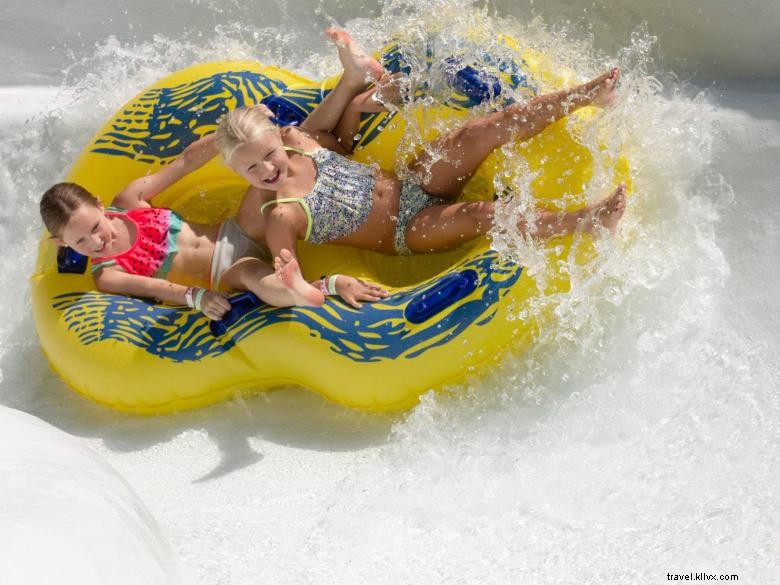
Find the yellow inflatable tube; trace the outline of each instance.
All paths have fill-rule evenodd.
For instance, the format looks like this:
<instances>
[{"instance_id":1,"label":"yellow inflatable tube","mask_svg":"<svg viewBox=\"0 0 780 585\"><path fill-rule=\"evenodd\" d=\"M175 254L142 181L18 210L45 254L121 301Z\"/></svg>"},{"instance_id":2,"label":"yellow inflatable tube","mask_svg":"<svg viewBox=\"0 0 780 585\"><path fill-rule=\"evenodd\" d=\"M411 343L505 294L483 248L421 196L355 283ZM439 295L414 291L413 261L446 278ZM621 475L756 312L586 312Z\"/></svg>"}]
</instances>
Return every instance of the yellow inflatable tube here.
<instances>
[{"instance_id":1,"label":"yellow inflatable tube","mask_svg":"<svg viewBox=\"0 0 780 585\"><path fill-rule=\"evenodd\" d=\"M234 309L218 328L197 311L97 292L88 270L69 259L43 234L31 283L35 323L42 347L54 369L69 386L95 402L130 413L153 414L196 408L226 399L241 391L297 385L317 391L328 399L353 407L376 411L400 410L413 406L421 394L460 381L497 361L505 348L532 343L539 316L524 322L508 318L538 293L536 282L519 265L501 260L482 239L451 253L407 258L388 257L350 248L301 244L300 251L307 278L316 279L321 274L346 273L378 282L393 291L388 299L355 310L333 296L320 308L274 308L258 303L250 294L236 296ZM108 201L127 183L170 162L189 142L214 130L217 118L228 109L264 100L283 119L306 115L337 80L316 83L278 68L251 62L216 62L192 67L173 74L142 92L119 110L88 144L67 177ZM488 93L494 99L500 85L522 95L534 95L537 81L555 79L541 55L517 49L510 38L504 41L516 58L487 75L466 66L452 78L452 93L446 104L436 109L408 106L403 113L365 115L355 158L391 169L408 154L403 146L409 123L427 130L452 117L462 117ZM511 155L523 157L536 176L531 186L537 196L579 205L596 164L611 168L616 181L629 179L626 160L611 160L605 151L595 157L577 138L590 113L582 110L573 121L560 121ZM154 204L176 209L189 221L213 224L235 213L247 184L216 159L157 197ZM507 168L501 156L492 156L470 184L465 197L492 198L494 174ZM558 242L559 254L552 254L545 292L567 290L566 274L555 271L556 261L567 254L568 242ZM402 52L393 44L381 56L391 71L404 68Z\"/></svg>"}]
</instances>

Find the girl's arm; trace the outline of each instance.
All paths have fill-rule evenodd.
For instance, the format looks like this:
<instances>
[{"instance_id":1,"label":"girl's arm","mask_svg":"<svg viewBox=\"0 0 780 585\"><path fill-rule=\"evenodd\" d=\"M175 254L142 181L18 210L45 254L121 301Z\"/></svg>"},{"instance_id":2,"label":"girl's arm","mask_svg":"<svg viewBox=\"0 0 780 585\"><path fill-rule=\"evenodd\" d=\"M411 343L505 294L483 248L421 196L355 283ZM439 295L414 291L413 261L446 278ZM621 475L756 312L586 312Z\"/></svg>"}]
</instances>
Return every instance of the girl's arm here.
<instances>
[{"instance_id":1,"label":"girl's arm","mask_svg":"<svg viewBox=\"0 0 780 585\"><path fill-rule=\"evenodd\" d=\"M344 151L342 154L352 154L356 142L355 137L358 132L362 114L370 112L388 111L381 103L374 100L375 93L377 88L375 87L364 92L356 96L345 109L334 130L333 134Z\"/></svg>"},{"instance_id":2,"label":"girl's arm","mask_svg":"<svg viewBox=\"0 0 780 585\"><path fill-rule=\"evenodd\" d=\"M271 210L266 216L266 239L271 255L275 258L279 257L282 249L288 250L297 261L297 251L296 246L298 238L296 234L295 216L282 205ZM371 302L386 298L389 293L377 285L363 281L347 275L339 275L335 282L336 292L342 299L355 308L361 308L361 301ZM322 289L322 284L320 279L310 283L317 288Z\"/></svg>"},{"instance_id":3,"label":"girl's arm","mask_svg":"<svg viewBox=\"0 0 780 585\"><path fill-rule=\"evenodd\" d=\"M265 213L266 226L265 239L272 258L279 256L282 249L288 249L297 261L297 240L304 238L299 238L299 234L305 233L307 225L307 219L304 213L292 208L293 203L277 204Z\"/></svg>"},{"instance_id":4,"label":"girl's arm","mask_svg":"<svg viewBox=\"0 0 780 585\"><path fill-rule=\"evenodd\" d=\"M344 149L346 154L351 154L355 147L355 138L360 128L360 120L363 114L373 114L392 111L385 104L394 104L395 109L402 103L404 96L409 94L409 78L401 73L395 73L391 75L386 75L379 79L373 87L355 96L346 108L333 131L339 143Z\"/></svg>"},{"instance_id":5,"label":"girl's arm","mask_svg":"<svg viewBox=\"0 0 780 585\"><path fill-rule=\"evenodd\" d=\"M363 91L362 89L356 89L345 84L340 81L335 87L308 116L300 125L301 129L314 134L321 133L331 134L354 97Z\"/></svg>"},{"instance_id":6,"label":"girl's arm","mask_svg":"<svg viewBox=\"0 0 780 585\"><path fill-rule=\"evenodd\" d=\"M129 274L116 268L104 268L97 271L94 276L97 287L101 291L113 294L145 298L151 298L175 305L187 305L186 293L189 287L171 282L164 279ZM200 307L202 312L211 319L219 320L230 308L230 304L225 297L215 291L205 290L201 297Z\"/></svg>"},{"instance_id":7,"label":"girl's arm","mask_svg":"<svg viewBox=\"0 0 780 585\"><path fill-rule=\"evenodd\" d=\"M342 92L336 97L337 86L306 119L298 128L303 131L322 146L343 155L352 153L354 146L354 138L358 131L362 113L381 112L386 112L387 108L374 99L377 89L376 84L371 89L357 93L347 94Z\"/></svg>"},{"instance_id":8,"label":"girl's arm","mask_svg":"<svg viewBox=\"0 0 780 585\"><path fill-rule=\"evenodd\" d=\"M354 96L344 108L334 127L328 131L326 140L334 141L339 147L334 147L327 143L321 144L343 154L351 154L354 149L362 114L388 112L383 100L393 103L400 102L405 88L408 78L400 74L385 76L369 89ZM317 135L317 139L321 142L322 135Z\"/></svg>"},{"instance_id":9,"label":"girl's arm","mask_svg":"<svg viewBox=\"0 0 780 585\"><path fill-rule=\"evenodd\" d=\"M158 194L185 176L201 167L217 155L217 151L214 134L210 134L192 143L172 162L157 172L140 178L133 181L122 190L112 201L112 205L127 209L150 206L148 202Z\"/></svg>"}]
</instances>

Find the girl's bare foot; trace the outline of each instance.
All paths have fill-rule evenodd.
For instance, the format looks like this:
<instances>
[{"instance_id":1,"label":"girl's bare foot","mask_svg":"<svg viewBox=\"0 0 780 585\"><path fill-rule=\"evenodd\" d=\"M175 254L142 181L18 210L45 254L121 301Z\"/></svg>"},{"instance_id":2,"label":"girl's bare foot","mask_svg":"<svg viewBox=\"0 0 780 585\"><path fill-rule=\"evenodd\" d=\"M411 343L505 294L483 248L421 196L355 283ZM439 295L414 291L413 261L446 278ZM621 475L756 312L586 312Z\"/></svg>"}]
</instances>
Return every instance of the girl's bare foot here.
<instances>
[{"instance_id":1,"label":"girl's bare foot","mask_svg":"<svg viewBox=\"0 0 780 585\"><path fill-rule=\"evenodd\" d=\"M585 209L583 218L585 231L592 232L595 226L599 225L614 233L618 223L624 213L626 206L626 184L621 182L612 194L596 204Z\"/></svg>"},{"instance_id":2,"label":"girl's bare foot","mask_svg":"<svg viewBox=\"0 0 780 585\"><path fill-rule=\"evenodd\" d=\"M329 38L336 44L340 60L344 70L343 79L357 87L364 87L366 83L376 81L382 77L384 70L379 62L360 48L346 31L333 27L325 31Z\"/></svg>"},{"instance_id":3,"label":"girl's bare foot","mask_svg":"<svg viewBox=\"0 0 780 585\"><path fill-rule=\"evenodd\" d=\"M592 99L592 105L603 108L605 108L613 104L617 98L616 89L616 85L620 75L620 68L614 67L609 71L596 78L589 83L585 84L588 92Z\"/></svg>"},{"instance_id":4,"label":"girl's bare foot","mask_svg":"<svg viewBox=\"0 0 780 585\"><path fill-rule=\"evenodd\" d=\"M570 234L580 231L591 233L600 225L614 234L617 224L625 211L626 203L626 183L620 183L613 193L596 204L589 206L577 211L566 212L542 211L538 216L535 223L530 229L523 219L516 224L521 233L530 233L532 237L543 239Z\"/></svg>"},{"instance_id":5,"label":"girl's bare foot","mask_svg":"<svg viewBox=\"0 0 780 585\"><path fill-rule=\"evenodd\" d=\"M274 261L274 267L277 274L292 295L297 306L321 306L324 302L324 296L322 292L310 284L304 279L297 261L289 250L282 249Z\"/></svg>"}]
</instances>

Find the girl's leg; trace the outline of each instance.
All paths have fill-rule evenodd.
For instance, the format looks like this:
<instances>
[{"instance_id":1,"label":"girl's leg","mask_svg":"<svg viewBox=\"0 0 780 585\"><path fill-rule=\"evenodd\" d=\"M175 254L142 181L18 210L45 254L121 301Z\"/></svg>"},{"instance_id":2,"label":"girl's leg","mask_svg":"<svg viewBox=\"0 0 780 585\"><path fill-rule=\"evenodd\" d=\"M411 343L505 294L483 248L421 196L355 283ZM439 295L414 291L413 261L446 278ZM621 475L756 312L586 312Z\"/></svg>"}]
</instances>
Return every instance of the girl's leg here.
<instances>
[{"instance_id":1,"label":"girl's leg","mask_svg":"<svg viewBox=\"0 0 780 585\"><path fill-rule=\"evenodd\" d=\"M352 153L356 142L355 138L357 134L362 115L365 110L366 104L372 101L371 97L375 91L372 89L359 94L351 100L350 104L346 107L333 132L339 143L343 148L346 154Z\"/></svg>"},{"instance_id":2,"label":"girl's leg","mask_svg":"<svg viewBox=\"0 0 780 585\"><path fill-rule=\"evenodd\" d=\"M246 192L241 202L235 219L238 224L245 233L253 240L267 249L267 244L265 240L265 226L264 219L259 210L262 203L259 190L251 186Z\"/></svg>"},{"instance_id":3,"label":"girl's leg","mask_svg":"<svg viewBox=\"0 0 780 585\"><path fill-rule=\"evenodd\" d=\"M625 210L626 204L626 183L620 183L613 193L597 203L576 211L568 212L560 212L542 211L531 229L522 220L518 224L518 230L538 239L546 239L573 233L578 230L590 233L597 227L602 227L613 233Z\"/></svg>"},{"instance_id":4,"label":"girl's leg","mask_svg":"<svg viewBox=\"0 0 780 585\"><path fill-rule=\"evenodd\" d=\"M362 114L369 113L387 112L388 108L383 104L390 103L396 104L401 101L403 78L403 74L385 75L378 79L373 87L355 96L345 109L333 133L348 154L353 151L356 142L355 138L358 132Z\"/></svg>"},{"instance_id":5,"label":"girl's leg","mask_svg":"<svg viewBox=\"0 0 780 585\"><path fill-rule=\"evenodd\" d=\"M493 225L494 209L494 201L477 201L433 206L426 208L414 216L407 227L405 237L408 248L414 253L433 253L453 249L479 236L486 234Z\"/></svg>"},{"instance_id":6,"label":"girl's leg","mask_svg":"<svg viewBox=\"0 0 780 585\"><path fill-rule=\"evenodd\" d=\"M285 259L272 268L263 261L253 258L245 258L240 260L226 271L221 278L221 284L236 290L250 290L265 302L275 306L318 306L323 304L324 296L319 290L304 280L298 264L287 251L282 250ZM249 188L241 203L235 220L244 232L257 243L267 249L264 220L259 211L261 201L258 189Z\"/></svg>"},{"instance_id":7,"label":"girl's leg","mask_svg":"<svg viewBox=\"0 0 780 585\"><path fill-rule=\"evenodd\" d=\"M494 201L479 201L433 206L422 211L413 218L406 231L406 241L409 248L416 253L430 253L451 249L479 236L486 234L493 225L494 213ZM622 182L612 194L595 204L574 212L561 212L541 211L534 223L530 225L522 219L517 225L518 231L527 236L542 239L569 234L579 229L585 232L591 232L599 225L613 232L625 209L626 201L625 195L626 187Z\"/></svg>"},{"instance_id":8,"label":"girl's leg","mask_svg":"<svg viewBox=\"0 0 780 585\"><path fill-rule=\"evenodd\" d=\"M324 293L307 282L302 275L298 261L288 249L281 249L279 254L274 261L274 267L276 275L296 300L296 304L300 306L320 306L324 303L325 297Z\"/></svg>"},{"instance_id":9,"label":"girl's leg","mask_svg":"<svg viewBox=\"0 0 780 585\"><path fill-rule=\"evenodd\" d=\"M536 97L525 103L513 104L503 110L471 121L435 142L412 162L410 169L416 176L423 189L431 195L449 199L456 199L484 159L495 149L513 140L527 140L554 122L586 105L607 106L614 100L615 85L619 77L619 69L614 69L580 86Z\"/></svg>"},{"instance_id":10,"label":"girl's leg","mask_svg":"<svg viewBox=\"0 0 780 585\"><path fill-rule=\"evenodd\" d=\"M385 71L378 61L363 51L354 41L347 32L336 28L326 29L326 35L336 44L340 60L344 70L342 77L334 88L321 103L306 119L301 126L305 130L316 132L332 133L346 109L354 97L365 89L368 82L379 79Z\"/></svg>"},{"instance_id":11,"label":"girl's leg","mask_svg":"<svg viewBox=\"0 0 780 585\"><path fill-rule=\"evenodd\" d=\"M252 292L265 302L274 306L321 306L324 301L324 294L304 280L296 260L291 259L282 266L272 268L263 261L253 258L243 258L231 266L223 275L220 281L220 285L233 290L247 290Z\"/></svg>"}]
</instances>

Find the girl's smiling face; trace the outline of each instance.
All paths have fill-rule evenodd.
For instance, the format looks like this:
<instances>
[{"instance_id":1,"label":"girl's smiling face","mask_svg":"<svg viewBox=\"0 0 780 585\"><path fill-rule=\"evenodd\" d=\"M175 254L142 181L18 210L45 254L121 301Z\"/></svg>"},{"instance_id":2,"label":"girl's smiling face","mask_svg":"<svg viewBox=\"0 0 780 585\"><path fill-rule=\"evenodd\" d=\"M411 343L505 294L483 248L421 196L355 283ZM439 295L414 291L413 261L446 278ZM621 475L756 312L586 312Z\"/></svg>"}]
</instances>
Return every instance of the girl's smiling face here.
<instances>
[{"instance_id":1,"label":"girl's smiling face","mask_svg":"<svg viewBox=\"0 0 780 585\"><path fill-rule=\"evenodd\" d=\"M82 204L73 211L59 238L55 238L59 244L68 246L80 254L93 257L110 255L114 239L113 231L102 206L95 206L87 204Z\"/></svg>"},{"instance_id":2,"label":"girl's smiling face","mask_svg":"<svg viewBox=\"0 0 780 585\"><path fill-rule=\"evenodd\" d=\"M279 189L287 177L289 160L279 136L276 132L269 131L262 133L257 140L240 146L235 150L230 160L230 166L254 187L275 191Z\"/></svg>"}]
</instances>

